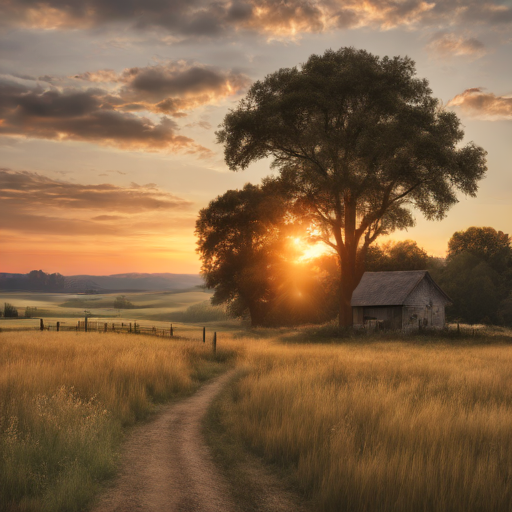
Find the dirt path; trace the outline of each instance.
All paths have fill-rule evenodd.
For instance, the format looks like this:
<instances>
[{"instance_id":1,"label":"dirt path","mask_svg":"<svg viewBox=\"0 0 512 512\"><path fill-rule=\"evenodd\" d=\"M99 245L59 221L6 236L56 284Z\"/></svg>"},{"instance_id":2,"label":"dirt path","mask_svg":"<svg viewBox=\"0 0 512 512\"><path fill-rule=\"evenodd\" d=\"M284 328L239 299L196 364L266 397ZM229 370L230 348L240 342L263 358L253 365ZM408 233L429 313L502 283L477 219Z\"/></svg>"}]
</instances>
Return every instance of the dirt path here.
<instances>
[{"instance_id":1,"label":"dirt path","mask_svg":"<svg viewBox=\"0 0 512 512\"><path fill-rule=\"evenodd\" d=\"M205 385L193 396L165 408L154 421L134 428L124 447L121 471L113 486L108 489L92 512L238 512L239 508L233 501L229 485L215 466L201 434L201 422L209 406L214 398L234 375L234 370ZM272 485L262 472L251 470L251 483L261 489L262 504L270 505L270 511L294 512L299 509L288 497L286 491L281 494L279 485Z\"/></svg>"}]
</instances>

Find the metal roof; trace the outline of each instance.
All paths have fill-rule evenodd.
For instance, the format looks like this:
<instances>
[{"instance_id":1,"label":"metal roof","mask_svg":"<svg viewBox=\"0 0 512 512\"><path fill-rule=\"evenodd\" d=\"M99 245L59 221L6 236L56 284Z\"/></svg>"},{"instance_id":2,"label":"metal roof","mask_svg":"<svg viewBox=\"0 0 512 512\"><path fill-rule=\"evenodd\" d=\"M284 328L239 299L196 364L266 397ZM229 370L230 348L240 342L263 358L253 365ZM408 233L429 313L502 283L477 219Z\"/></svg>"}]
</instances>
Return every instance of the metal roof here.
<instances>
[{"instance_id":1,"label":"metal roof","mask_svg":"<svg viewBox=\"0 0 512 512\"><path fill-rule=\"evenodd\" d=\"M452 302L449 298L434 281L426 270L418 270L416 271L397 271L375 272L365 272L359 284L352 294L351 306L382 306L403 305L409 295L414 289L423 279L427 278L433 283L435 288L445 297L448 302Z\"/></svg>"}]
</instances>

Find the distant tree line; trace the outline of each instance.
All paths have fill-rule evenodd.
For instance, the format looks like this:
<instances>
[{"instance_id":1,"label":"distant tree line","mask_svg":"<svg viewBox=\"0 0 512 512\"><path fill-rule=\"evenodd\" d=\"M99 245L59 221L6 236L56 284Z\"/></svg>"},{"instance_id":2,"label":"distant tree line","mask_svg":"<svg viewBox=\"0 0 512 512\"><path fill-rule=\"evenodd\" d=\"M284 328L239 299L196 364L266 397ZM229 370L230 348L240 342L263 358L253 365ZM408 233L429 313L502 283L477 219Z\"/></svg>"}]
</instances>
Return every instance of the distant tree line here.
<instances>
[{"instance_id":1,"label":"distant tree line","mask_svg":"<svg viewBox=\"0 0 512 512\"><path fill-rule=\"evenodd\" d=\"M48 274L41 270L34 270L26 274L18 274L7 276L0 276L0 286L4 291L15 290L43 291L50 292L55 292L64 291L66 284L66 278L58 273Z\"/></svg>"}]
</instances>

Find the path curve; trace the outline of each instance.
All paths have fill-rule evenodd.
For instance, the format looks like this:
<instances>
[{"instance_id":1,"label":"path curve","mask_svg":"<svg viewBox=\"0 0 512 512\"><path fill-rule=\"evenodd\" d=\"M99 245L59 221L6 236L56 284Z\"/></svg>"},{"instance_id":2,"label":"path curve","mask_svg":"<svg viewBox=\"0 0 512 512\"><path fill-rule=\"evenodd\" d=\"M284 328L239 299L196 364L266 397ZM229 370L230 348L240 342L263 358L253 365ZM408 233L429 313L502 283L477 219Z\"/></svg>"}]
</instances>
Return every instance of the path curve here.
<instances>
[{"instance_id":1,"label":"path curve","mask_svg":"<svg viewBox=\"0 0 512 512\"><path fill-rule=\"evenodd\" d=\"M233 376L235 369L202 386L199 391L189 398L168 406L151 423L136 426L130 434L124 448L121 471L112 488L107 491L92 512L232 512L236 510L228 485L214 465L212 458L201 434L201 422L209 406L215 397Z\"/></svg>"}]
</instances>

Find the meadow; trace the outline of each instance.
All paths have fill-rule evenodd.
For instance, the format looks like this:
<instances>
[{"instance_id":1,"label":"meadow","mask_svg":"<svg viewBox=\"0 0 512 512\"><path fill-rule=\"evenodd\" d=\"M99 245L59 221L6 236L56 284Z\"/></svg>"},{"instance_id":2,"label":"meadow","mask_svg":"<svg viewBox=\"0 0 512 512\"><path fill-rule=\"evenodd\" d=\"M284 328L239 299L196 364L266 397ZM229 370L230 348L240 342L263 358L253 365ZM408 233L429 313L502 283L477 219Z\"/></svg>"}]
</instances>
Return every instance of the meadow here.
<instances>
[{"instance_id":1,"label":"meadow","mask_svg":"<svg viewBox=\"0 0 512 512\"><path fill-rule=\"evenodd\" d=\"M189 307L208 302L211 296L211 292L195 288L190 290L174 291L146 292L122 292L99 294L77 294L30 292L0 292L0 309L6 301L18 308L19 318L23 317L26 307L37 308L38 312L36 316L41 316L47 318L84 318L84 310L88 310L93 318L126 319L165 321L170 321L176 313L184 313ZM114 309L115 298L122 295L134 305L134 309Z\"/></svg>"},{"instance_id":2,"label":"meadow","mask_svg":"<svg viewBox=\"0 0 512 512\"><path fill-rule=\"evenodd\" d=\"M99 490L103 482L114 474L124 430L138 421L144 420L158 409L158 405L193 393L201 383L225 370L233 360L235 352L224 342L214 358L209 344L132 335L60 332L5 332L0 334L0 509L11 511L82 511Z\"/></svg>"},{"instance_id":3,"label":"meadow","mask_svg":"<svg viewBox=\"0 0 512 512\"><path fill-rule=\"evenodd\" d=\"M279 343L261 339L251 342L246 341L245 374L228 389L210 414L209 439L220 460L229 461L239 456L241 446L290 476L299 492L314 503L313 510L320 512L349 511L407 512L412 511L512 511L512 346L484 338L477 344L463 340L447 343L414 339L397 342L383 342L360 339L335 345Z\"/></svg>"}]
</instances>

